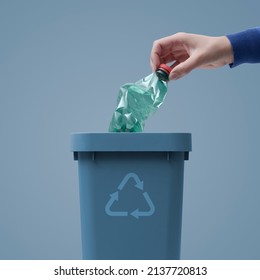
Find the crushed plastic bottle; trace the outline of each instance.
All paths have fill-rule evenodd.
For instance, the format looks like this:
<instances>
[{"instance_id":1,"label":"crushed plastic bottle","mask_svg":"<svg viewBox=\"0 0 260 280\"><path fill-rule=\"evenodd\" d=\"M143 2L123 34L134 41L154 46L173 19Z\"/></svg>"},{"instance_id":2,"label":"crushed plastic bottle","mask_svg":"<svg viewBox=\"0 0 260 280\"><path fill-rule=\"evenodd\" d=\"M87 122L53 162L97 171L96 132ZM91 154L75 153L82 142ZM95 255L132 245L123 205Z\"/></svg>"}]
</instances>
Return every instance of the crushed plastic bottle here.
<instances>
[{"instance_id":1,"label":"crushed plastic bottle","mask_svg":"<svg viewBox=\"0 0 260 280\"><path fill-rule=\"evenodd\" d=\"M142 132L144 129L145 122L147 118L157 111L162 104L166 96L167 91L167 87L168 77L171 69L168 65L162 64L158 67L157 72L151 74L144 78L134 83L130 83L123 85L120 89L118 96L117 103L117 107L113 115L109 128L109 132Z\"/></svg>"}]
</instances>

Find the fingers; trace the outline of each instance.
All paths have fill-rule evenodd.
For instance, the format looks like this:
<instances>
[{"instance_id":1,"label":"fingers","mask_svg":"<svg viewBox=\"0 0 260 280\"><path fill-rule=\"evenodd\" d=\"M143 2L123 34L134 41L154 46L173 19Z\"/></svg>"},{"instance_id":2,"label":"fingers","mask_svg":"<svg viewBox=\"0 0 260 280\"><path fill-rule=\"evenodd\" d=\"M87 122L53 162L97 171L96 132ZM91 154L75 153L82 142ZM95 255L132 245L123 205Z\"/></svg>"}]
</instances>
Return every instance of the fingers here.
<instances>
[{"instance_id":1,"label":"fingers","mask_svg":"<svg viewBox=\"0 0 260 280\"><path fill-rule=\"evenodd\" d=\"M162 38L159 42L155 41L151 54L151 58L150 62L152 70L155 71L161 63L165 63L172 62L171 68L173 68L169 76L169 80L176 80L184 76L190 72L194 69L199 66L199 60L200 62L199 56L194 53L191 57L185 48L181 45L179 40L178 42L174 41L174 43L170 48L169 42L166 41L167 44L166 47L160 42L166 38Z\"/></svg>"},{"instance_id":2,"label":"fingers","mask_svg":"<svg viewBox=\"0 0 260 280\"><path fill-rule=\"evenodd\" d=\"M152 50L151 51L150 60L150 64L153 71L155 71L161 63L162 46L158 41L155 41L153 44Z\"/></svg>"},{"instance_id":3,"label":"fingers","mask_svg":"<svg viewBox=\"0 0 260 280\"><path fill-rule=\"evenodd\" d=\"M177 80L177 79L181 78L189 73L194 69L198 67L200 64L199 60L199 56L193 55L184 61L175 65L173 65L173 69L170 74L169 77L170 80Z\"/></svg>"},{"instance_id":4,"label":"fingers","mask_svg":"<svg viewBox=\"0 0 260 280\"><path fill-rule=\"evenodd\" d=\"M161 63L167 63L175 60L175 53L182 51L183 47L181 41L178 39L179 37L178 33L174 35L170 36L154 41L153 46L151 51L150 62L151 67L153 71L155 71Z\"/></svg>"},{"instance_id":5,"label":"fingers","mask_svg":"<svg viewBox=\"0 0 260 280\"><path fill-rule=\"evenodd\" d=\"M182 57L185 53L187 58L187 51L184 45L184 41L185 41L187 36L189 36L185 33L176 33L176 34L169 36L163 38L158 40L154 41L153 46L151 51L150 62L151 67L153 71L155 71L161 63L169 63L180 60L178 58L178 57Z\"/></svg>"}]
</instances>

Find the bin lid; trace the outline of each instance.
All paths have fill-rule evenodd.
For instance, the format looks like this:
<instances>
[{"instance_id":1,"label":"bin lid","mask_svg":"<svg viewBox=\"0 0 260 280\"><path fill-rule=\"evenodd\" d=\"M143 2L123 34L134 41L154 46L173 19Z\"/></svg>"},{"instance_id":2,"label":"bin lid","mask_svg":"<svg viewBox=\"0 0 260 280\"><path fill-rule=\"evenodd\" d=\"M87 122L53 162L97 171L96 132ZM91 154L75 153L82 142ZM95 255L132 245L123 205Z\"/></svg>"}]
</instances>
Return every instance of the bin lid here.
<instances>
[{"instance_id":1,"label":"bin lid","mask_svg":"<svg viewBox=\"0 0 260 280\"><path fill-rule=\"evenodd\" d=\"M71 136L71 151L76 152L129 152L139 152L144 151L150 152L154 151L156 152L165 151L169 152L174 151L187 152L191 151L191 133L139 133L121 132L119 133L115 132L110 133L73 133Z\"/></svg>"}]
</instances>

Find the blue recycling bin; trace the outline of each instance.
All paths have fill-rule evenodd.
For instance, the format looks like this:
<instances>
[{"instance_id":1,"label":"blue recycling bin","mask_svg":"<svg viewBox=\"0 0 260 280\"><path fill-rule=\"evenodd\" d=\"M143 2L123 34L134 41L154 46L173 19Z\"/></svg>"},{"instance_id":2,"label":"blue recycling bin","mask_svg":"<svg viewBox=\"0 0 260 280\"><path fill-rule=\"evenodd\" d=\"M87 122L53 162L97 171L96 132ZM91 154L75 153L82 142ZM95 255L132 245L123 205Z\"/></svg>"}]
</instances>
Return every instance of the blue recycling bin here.
<instances>
[{"instance_id":1,"label":"blue recycling bin","mask_svg":"<svg viewBox=\"0 0 260 280\"><path fill-rule=\"evenodd\" d=\"M102 259L108 260L113 259L123 260L128 259L136 260L147 259L180 259L182 212L184 160L188 160L191 149L191 134L185 133L78 133L71 136L71 147L74 154L74 159L78 161L78 166L80 197L81 228L83 259L95 260Z\"/></svg>"}]
</instances>

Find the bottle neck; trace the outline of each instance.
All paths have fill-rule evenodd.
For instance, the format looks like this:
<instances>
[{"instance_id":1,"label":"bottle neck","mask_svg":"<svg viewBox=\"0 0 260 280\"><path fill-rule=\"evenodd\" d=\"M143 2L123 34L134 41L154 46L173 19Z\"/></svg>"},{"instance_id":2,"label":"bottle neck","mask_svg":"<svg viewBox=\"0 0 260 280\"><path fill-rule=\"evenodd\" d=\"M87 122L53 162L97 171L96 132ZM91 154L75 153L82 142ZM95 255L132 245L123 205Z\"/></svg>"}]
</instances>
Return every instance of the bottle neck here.
<instances>
[{"instance_id":1,"label":"bottle neck","mask_svg":"<svg viewBox=\"0 0 260 280\"><path fill-rule=\"evenodd\" d=\"M159 79L167 82L169 81L169 75L172 69L171 67L166 64L160 64L157 70L156 69L156 73Z\"/></svg>"},{"instance_id":2,"label":"bottle neck","mask_svg":"<svg viewBox=\"0 0 260 280\"><path fill-rule=\"evenodd\" d=\"M160 80L168 82L169 80L169 74L166 72L160 69L158 69L157 71L156 69L156 74L157 76Z\"/></svg>"}]
</instances>

